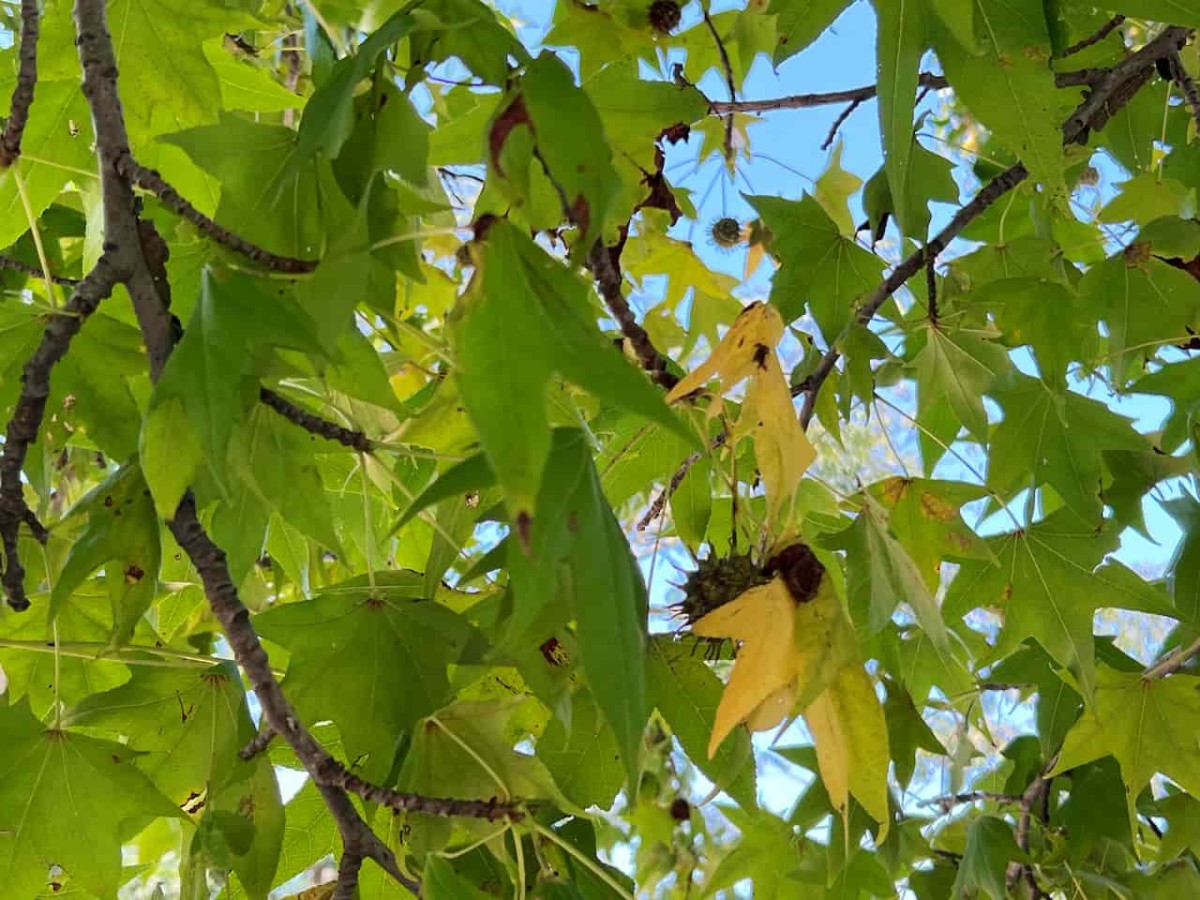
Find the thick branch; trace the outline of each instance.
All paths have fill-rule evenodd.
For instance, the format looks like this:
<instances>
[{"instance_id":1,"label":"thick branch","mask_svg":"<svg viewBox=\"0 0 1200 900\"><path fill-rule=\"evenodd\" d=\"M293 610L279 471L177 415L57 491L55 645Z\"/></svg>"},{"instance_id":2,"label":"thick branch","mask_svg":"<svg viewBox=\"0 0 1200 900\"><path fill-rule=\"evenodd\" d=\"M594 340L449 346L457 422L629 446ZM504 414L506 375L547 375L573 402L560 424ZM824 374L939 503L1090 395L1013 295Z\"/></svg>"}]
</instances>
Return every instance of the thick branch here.
<instances>
[{"instance_id":1,"label":"thick branch","mask_svg":"<svg viewBox=\"0 0 1200 900\"><path fill-rule=\"evenodd\" d=\"M641 365L656 383L669 390L678 383L678 378L667 369L667 361L654 346L647 332L638 322L623 294L621 279L603 242L598 240L589 255L589 264L604 300L632 347Z\"/></svg>"},{"instance_id":2,"label":"thick branch","mask_svg":"<svg viewBox=\"0 0 1200 900\"><path fill-rule=\"evenodd\" d=\"M375 444L362 432L346 428L306 410L272 390L264 387L260 391L260 401L294 424L315 435L338 443L360 452L370 452Z\"/></svg>"},{"instance_id":3,"label":"thick branch","mask_svg":"<svg viewBox=\"0 0 1200 900\"><path fill-rule=\"evenodd\" d=\"M525 816L520 803L496 799L481 800L442 798L393 790L366 782L351 773L339 764L336 770L327 770L323 775L327 783L341 787L350 793L360 796L366 801L390 808L394 813L411 812L440 817L455 817L485 819L491 821L503 820L519 821Z\"/></svg>"},{"instance_id":4,"label":"thick branch","mask_svg":"<svg viewBox=\"0 0 1200 900\"><path fill-rule=\"evenodd\" d=\"M21 474L29 446L37 441L50 389L50 370L65 354L72 339L102 300L111 294L118 279L107 253L92 271L78 286L64 308L49 320L38 348L22 370L22 389L7 427L3 454L0 458L0 532L4 553L3 589L9 605L15 610L27 609L29 603L24 586L24 569L19 559L18 544L20 525L24 522L30 525L39 540L45 541L45 529L38 524L26 504Z\"/></svg>"},{"instance_id":5,"label":"thick branch","mask_svg":"<svg viewBox=\"0 0 1200 900\"><path fill-rule=\"evenodd\" d=\"M1200 87L1187 71L1177 50L1168 59L1172 79L1178 86L1190 108L1198 128L1200 128Z\"/></svg>"},{"instance_id":6,"label":"thick branch","mask_svg":"<svg viewBox=\"0 0 1200 900\"><path fill-rule=\"evenodd\" d=\"M21 154L21 142L33 100L37 77L37 50L40 22L38 0L21 0L21 32L17 83L13 93L9 116L0 139L0 168L9 168Z\"/></svg>"},{"instance_id":7,"label":"thick branch","mask_svg":"<svg viewBox=\"0 0 1200 900\"><path fill-rule=\"evenodd\" d=\"M1099 129L1132 98L1154 71L1155 62L1177 51L1187 38L1188 29L1169 28L1153 41L1111 69L1102 72L1088 96L1063 124L1064 145L1087 140L1089 129ZM1024 165L1019 164L1004 171L980 190L926 246L909 255L861 305L854 320L855 324L866 325L889 298L929 261L937 257L956 236L998 199L1023 181L1029 174ZM806 428L813 415L821 386L833 370L840 353L835 343L825 354L802 388L806 395L800 416L801 424Z\"/></svg>"},{"instance_id":8,"label":"thick branch","mask_svg":"<svg viewBox=\"0 0 1200 900\"><path fill-rule=\"evenodd\" d=\"M188 221L223 246L242 255L266 269L287 274L302 274L315 270L318 262L277 255L258 246L234 233L201 212L187 200L155 170L142 166L127 152L117 160L117 166L122 175L132 184L155 195L166 207Z\"/></svg>"}]
</instances>

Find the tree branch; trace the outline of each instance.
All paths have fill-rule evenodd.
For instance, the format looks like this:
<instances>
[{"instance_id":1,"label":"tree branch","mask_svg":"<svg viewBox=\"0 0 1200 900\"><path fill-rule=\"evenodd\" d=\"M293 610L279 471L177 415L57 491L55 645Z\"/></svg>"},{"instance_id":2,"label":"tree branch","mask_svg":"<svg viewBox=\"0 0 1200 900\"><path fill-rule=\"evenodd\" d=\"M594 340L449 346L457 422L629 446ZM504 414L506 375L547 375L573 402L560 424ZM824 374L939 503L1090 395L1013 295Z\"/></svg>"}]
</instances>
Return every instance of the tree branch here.
<instances>
[{"instance_id":1,"label":"tree branch","mask_svg":"<svg viewBox=\"0 0 1200 900\"><path fill-rule=\"evenodd\" d=\"M763 100L719 101L709 101L710 114L721 116L733 113L754 113L790 109L801 109L846 103L861 103L877 96L877 85L868 85L860 87L829 92L810 93ZM1055 82L1058 87L1087 86L1095 82L1107 70L1101 69L1085 69L1055 74ZM944 76L923 72L918 76L918 87L927 90L939 90L952 86Z\"/></svg>"},{"instance_id":2,"label":"tree branch","mask_svg":"<svg viewBox=\"0 0 1200 900\"><path fill-rule=\"evenodd\" d=\"M597 241L589 255L589 264L602 296L625 336L629 341L641 365L650 375L653 381L668 390L675 386L679 379L667 369L667 361L654 346L647 332L638 322L622 291L621 277L613 263L608 249L601 241Z\"/></svg>"},{"instance_id":3,"label":"tree branch","mask_svg":"<svg viewBox=\"0 0 1200 900\"><path fill-rule=\"evenodd\" d=\"M281 256L270 252L237 235L201 212L187 200L155 170L143 166L135 160L126 147L126 152L116 160L117 168L130 183L153 194L169 209L188 221L223 246L242 255L266 269L287 274L301 274L315 271L317 261Z\"/></svg>"},{"instance_id":4,"label":"tree branch","mask_svg":"<svg viewBox=\"0 0 1200 900\"><path fill-rule=\"evenodd\" d=\"M729 102L736 101L736 88L730 60L724 44L713 23L706 3L702 3L701 7L705 24L715 43L718 51L729 94ZM724 116L724 153L727 163L732 164L734 153L732 144L733 134L733 111Z\"/></svg>"},{"instance_id":5,"label":"tree branch","mask_svg":"<svg viewBox=\"0 0 1200 900\"><path fill-rule=\"evenodd\" d=\"M1168 28L1157 38L1109 70L1103 70L1086 99L1080 104L1063 125L1064 145L1086 140L1089 130L1102 128L1109 118L1123 107L1149 78L1157 60L1177 51L1190 33L1186 28ZM852 323L866 326L888 299L929 261L937 257L956 236L998 199L1026 179L1028 172L1023 163L1008 168L982 188L927 245L906 257L862 304ZM802 426L807 427L814 413L817 396L823 383L833 370L840 353L835 340L802 387L805 397L800 416Z\"/></svg>"},{"instance_id":6,"label":"tree branch","mask_svg":"<svg viewBox=\"0 0 1200 900\"><path fill-rule=\"evenodd\" d=\"M269 388L263 387L260 390L260 400L284 418L303 429L317 436L322 437L363 453L371 452L375 444L362 432L346 428L306 410Z\"/></svg>"},{"instance_id":7,"label":"tree branch","mask_svg":"<svg viewBox=\"0 0 1200 900\"><path fill-rule=\"evenodd\" d=\"M27 523L41 542L46 541L46 532L26 504L21 474L29 446L37 441L50 389L50 371L65 354L71 341L102 300L110 295L118 279L109 255L105 253L92 271L77 287L66 305L52 317L46 326L40 344L23 369L21 391L7 426L3 453L0 457L0 533L5 559L2 582L8 604L16 611L27 609L29 604L24 585L24 569L20 561L18 547L20 524Z\"/></svg>"},{"instance_id":8,"label":"tree branch","mask_svg":"<svg viewBox=\"0 0 1200 900\"><path fill-rule=\"evenodd\" d=\"M1178 50L1167 57L1172 79L1179 87L1192 112L1198 128L1200 128L1200 87L1187 71L1184 66Z\"/></svg>"},{"instance_id":9,"label":"tree branch","mask_svg":"<svg viewBox=\"0 0 1200 900\"><path fill-rule=\"evenodd\" d=\"M45 279L46 275L39 266L30 264L14 258L0 255L0 268L8 269L22 273L41 280ZM64 276L50 275L50 281L61 286L74 287L80 283L79 279Z\"/></svg>"},{"instance_id":10,"label":"tree branch","mask_svg":"<svg viewBox=\"0 0 1200 900\"><path fill-rule=\"evenodd\" d=\"M979 802L992 802L1011 805L1024 805L1024 798L1020 796L984 790L971 791L937 797L922 802L922 806L938 806L946 813L958 805Z\"/></svg>"},{"instance_id":11,"label":"tree branch","mask_svg":"<svg viewBox=\"0 0 1200 900\"><path fill-rule=\"evenodd\" d=\"M1176 649L1159 660L1145 670L1142 677L1147 680L1165 677L1178 671L1191 659L1200 653L1200 636L1189 645Z\"/></svg>"},{"instance_id":12,"label":"tree branch","mask_svg":"<svg viewBox=\"0 0 1200 900\"><path fill-rule=\"evenodd\" d=\"M17 83L13 93L9 115L3 133L0 137L0 168L9 168L21 154L21 143L33 100L37 79L37 48L40 24L38 0L21 0L21 32Z\"/></svg>"},{"instance_id":13,"label":"tree branch","mask_svg":"<svg viewBox=\"0 0 1200 900\"><path fill-rule=\"evenodd\" d=\"M1098 43L1104 39L1125 21L1125 15L1116 14L1109 20L1096 32L1090 36L1081 40L1065 49L1059 54L1057 58L1065 58L1078 53L1085 49Z\"/></svg>"},{"instance_id":14,"label":"tree branch","mask_svg":"<svg viewBox=\"0 0 1200 900\"><path fill-rule=\"evenodd\" d=\"M455 817L485 819L489 821L507 820L520 821L525 814L521 803L493 798L486 800L441 798L394 790L363 781L335 761L331 760L337 768L328 767L323 774L326 783L342 788L348 792L361 797L368 802L388 807L395 813L412 812L439 817Z\"/></svg>"}]
</instances>

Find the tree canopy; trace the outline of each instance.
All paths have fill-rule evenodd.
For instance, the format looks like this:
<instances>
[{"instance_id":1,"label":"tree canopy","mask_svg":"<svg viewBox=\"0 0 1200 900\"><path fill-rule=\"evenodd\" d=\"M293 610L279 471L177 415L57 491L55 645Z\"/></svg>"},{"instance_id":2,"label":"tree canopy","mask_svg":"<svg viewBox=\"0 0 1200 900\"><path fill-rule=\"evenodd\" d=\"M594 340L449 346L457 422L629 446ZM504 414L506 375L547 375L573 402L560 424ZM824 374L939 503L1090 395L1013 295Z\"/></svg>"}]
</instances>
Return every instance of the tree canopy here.
<instances>
[{"instance_id":1,"label":"tree canopy","mask_svg":"<svg viewBox=\"0 0 1200 900\"><path fill-rule=\"evenodd\" d=\"M1195 0L756 0L717 7L671 0L556 0L546 29L478 0L22 0L5 6L1 95L12 97L0 141L0 420L0 542L5 609L0 617L0 882L10 898L335 898L910 897L1200 897L1200 44ZM873 83L798 94L795 76L852 15L869 24L841 34L874 69ZM768 181L749 179L758 130L803 110L822 110L819 128L782 125L789 144L830 151L816 180L780 162ZM850 122L870 122L872 173L843 167ZM1133 541L1169 534L1166 566L1135 566ZM1166 636L1141 647L1128 634L1150 621Z\"/></svg>"}]
</instances>

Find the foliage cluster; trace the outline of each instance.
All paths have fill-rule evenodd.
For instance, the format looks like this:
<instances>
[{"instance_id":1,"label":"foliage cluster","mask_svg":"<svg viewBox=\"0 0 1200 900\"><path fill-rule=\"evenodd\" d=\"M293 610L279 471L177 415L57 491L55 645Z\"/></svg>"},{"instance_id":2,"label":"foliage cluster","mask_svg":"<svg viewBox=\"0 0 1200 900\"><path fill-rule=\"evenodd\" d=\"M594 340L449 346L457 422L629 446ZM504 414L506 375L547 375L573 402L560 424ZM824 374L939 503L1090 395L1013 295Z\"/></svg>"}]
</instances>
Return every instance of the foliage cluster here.
<instances>
[{"instance_id":1,"label":"foliage cluster","mask_svg":"<svg viewBox=\"0 0 1200 900\"><path fill-rule=\"evenodd\" d=\"M830 93L747 100L742 89L755 61L785 66L833 25L850 0L759 0L720 12L664 0L560 0L539 44L481 0L44 0L3 11L15 39L0 68L11 106L0 141L0 416L6 424L0 478L5 613L0 619L0 883L6 896L259 898L316 870L307 898L732 896L749 885L754 897L1200 897L1200 356L1200 40L1196 0L875 0L877 84ZM832 160L815 184L747 198L755 218L713 222L712 243L745 252L747 276L773 265L770 299L744 305L680 232L703 201L671 177L668 160L718 158L732 175L751 158L749 124L790 109L845 105L828 138L864 102L877 112L884 162L865 184ZM805 430L835 456L856 416L886 406L915 433L923 472L834 487ZM1155 504L1176 519L1181 536L1168 572L1148 579L1112 557ZM651 628L649 536L689 559L679 632ZM1112 608L1165 617L1173 628L1157 659L1138 661L1096 631L1096 612ZM809 788L781 815L764 774L784 765L808 772ZM1170 411L1160 428L1120 415L1115 406L1153 398ZM1015 735L996 728L997 696L1027 702ZM792 726L811 740L768 749L749 734Z\"/></svg>"}]
</instances>

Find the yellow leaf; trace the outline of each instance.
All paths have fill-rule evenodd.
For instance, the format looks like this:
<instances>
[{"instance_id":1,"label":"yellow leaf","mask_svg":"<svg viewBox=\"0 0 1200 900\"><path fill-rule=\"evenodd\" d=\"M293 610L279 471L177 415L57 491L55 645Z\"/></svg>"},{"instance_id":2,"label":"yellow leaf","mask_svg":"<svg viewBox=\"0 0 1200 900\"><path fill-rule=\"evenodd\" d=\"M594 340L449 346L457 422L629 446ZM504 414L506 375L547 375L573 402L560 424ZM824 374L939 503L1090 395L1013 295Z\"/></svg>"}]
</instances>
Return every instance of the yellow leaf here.
<instances>
[{"instance_id":1,"label":"yellow leaf","mask_svg":"<svg viewBox=\"0 0 1200 900\"><path fill-rule=\"evenodd\" d=\"M751 378L738 428L754 436L756 457L768 500L768 522L776 523L792 500L803 474L815 459L815 451L798 420L787 381L774 350L784 331L783 321L774 307L756 301L742 312L709 358L677 384L666 397L671 403L702 387L713 378L719 378L722 392L729 390L747 377Z\"/></svg>"},{"instance_id":2,"label":"yellow leaf","mask_svg":"<svg viewBox=\"0 0 1200 900\"><path fill-rule=\"evenodd\" d=\"M285 899L288 900L329 900L333 897L336 886L336 882L329 882L308 888Z\"/></svg>"},{"instance_id":3,"label":"yellow leaf","mask_svg":"<svg viewBox=\"0 0 1200 900\"><path fill-rule=\"evenodd\" d=\"M881 826L876 838L877 845L885 839L890 821L887 782L889 755L886 721L871 678L859 664L842 666L827 689L807 707L805 718L814 740L820 774L832 804L847 821L849 796L853 796Z\"/></svg>"},{"instance_id":4,"label":"yellow leaf","mask_svg":"<svg viewBox=\"0 0 1200 900\"><path fill-rule=\"evenodd\" d=\"M784 325L776 308L760 302L755 302L743 310L709 358L679 382L667 395L667 402L672 403L704 386L714 376L721 380L723 392L731 389L754 372L766 354L770 354L783 335Z\"/></svg>"},{"instance_id":5,"label":"yellow leaf","mask_svg":"<svg viewBox=\"0 0 1200 900\"><path fill-rule=\"evenodd\" d=\"M754 438L757 464L762 477L768 504L768 522L778 522L785 503L793 499L803 474L815 460L815 450L800 424L793 405L790 389L776 357L773 353L764 360L760 371L756 372L746 396L742 416L748 416Z\"/></svg>"},{"instance_id":6,"label":"yellow leaf","mask_svg":"<svg viewBox=\"0 0 1200 900\"><path fill-rule=\"evenodd\" d=\"M797 605L782 578L777 576L768 584L749 589L733 601L718 608L694 623L693 633L706 637L727 637L742 643L732 673L716 712L708 749L710 759L722 741L739 723L747 720L755 710L774 693L784 688L794 680L794 624Z\"/></svg>"},{"instance_id":7,"label":"yellow leaf","mask_svg":"<svg viewBox=\"0 0 1200 900\"><path fill-rule=\"evenodd\" d=\"M741 643L732 673L716 712L708 750L710 758L728 734L741 722L754 732L772 729L786 719L798 702L804 705L823 692L835 671L856 657L854 636L828 578L824 578L816 594L808 601L798 604L780 575L767 584L753 588L695 622L691 630L698 636L730 638Z\"/></svg>"}]
</instances>

